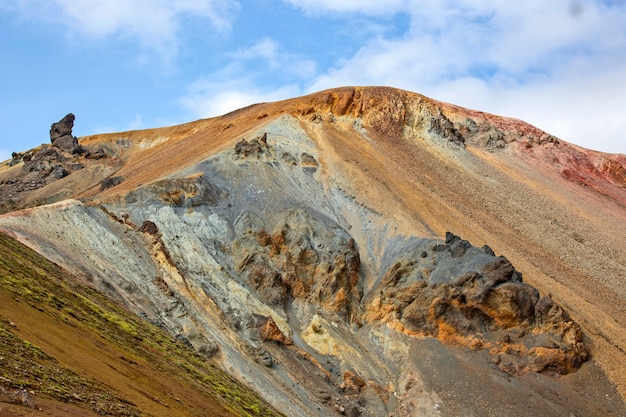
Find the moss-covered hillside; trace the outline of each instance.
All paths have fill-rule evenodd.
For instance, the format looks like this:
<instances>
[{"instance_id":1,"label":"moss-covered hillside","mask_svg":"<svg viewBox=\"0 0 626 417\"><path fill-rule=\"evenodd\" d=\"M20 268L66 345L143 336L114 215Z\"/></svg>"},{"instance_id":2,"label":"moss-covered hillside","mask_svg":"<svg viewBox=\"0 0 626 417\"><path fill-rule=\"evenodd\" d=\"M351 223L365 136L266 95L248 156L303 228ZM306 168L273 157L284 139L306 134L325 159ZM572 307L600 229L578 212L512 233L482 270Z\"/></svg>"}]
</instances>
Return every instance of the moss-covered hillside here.
<instances>
[{"instance_id":1,"label":"moss-covered hillside","mask_svg":"<svg viewBox=\"0 0 626 417\"><path fill-rule=\"evenodd\" d=\"M271 416L280 415L252 391L209 363L182 343L176 341L160 329L124 310L102 295L81 283L74 277L10 237L0 234L0 415L40 415L65 416L69 415L160 416Z\"/></svg>"}]
</instances>

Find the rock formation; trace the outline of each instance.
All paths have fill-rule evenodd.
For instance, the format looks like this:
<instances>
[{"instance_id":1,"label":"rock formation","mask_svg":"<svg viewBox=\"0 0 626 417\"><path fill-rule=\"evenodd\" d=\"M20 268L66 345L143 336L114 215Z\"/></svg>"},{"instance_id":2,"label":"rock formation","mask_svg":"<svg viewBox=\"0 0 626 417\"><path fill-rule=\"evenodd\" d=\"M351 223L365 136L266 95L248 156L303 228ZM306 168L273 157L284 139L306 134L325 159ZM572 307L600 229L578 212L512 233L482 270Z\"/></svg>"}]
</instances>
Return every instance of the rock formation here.
<instances>
[{"instance_id":1,"label":"rock formation","mask_svg":"<svg viewBox=\"0 0 626 417\"><path fill-rule=\"evenodd\" d=\"M540 297L536 289L522 282L522 276L504 256L496 257L490 247L476 248L448 231L445 242L422 241L407 250L386 273L371 293L370 300L366 304L366 317L372 320L381 320L410 335L426 335L436 337L446 343L464 345L474 349L487 349L494 358L494 363L507 373L520 374L530 371L566 374L579 368L589 355L583 343L581 329L567 314L548 297Z\"/></svg>"},{"instance_id":2,"label":"rock formation","mask_svg":"<svg viewBox=\"0 0 626 417\"><path fill-rule=\"evenodd\" d=\"M24 204L22 199L30 193L64 178L88 165L93 165L93 161L100 161L101 165L98 169L102 168L102 164L106 164L109 155L104 146L86 147L78 143L78 139L72 135L72 131L75 117L71 112L59 121L51 125L50 134L51 144L44 144L37 148L21 153L13 151L12 158L7 165L11 167L21 165L22 173L18 178L0 179L0 211L7 211L18 208ZM100 185L105 189L121 183L121 177L112 177L103 179ZM66 193L59 193L56 198L62 198ZM49 202L50 197L46 196L43 201ZM95 178L89 182L101 180Z\"/></svg>"},{"instance_id":3,"label":"rock formation","mask_svg":"<svg viewBox=\"0 0 626 417\"><path fill-rule=\"evenodd\" d=\"M72 153L78 153L80 149L77 138L71 134L74 125L75 117L73 113L69 113L59 121L52 124L50 131L50 140L52 145L64 151Z\"/></svg>"}]
</instances>

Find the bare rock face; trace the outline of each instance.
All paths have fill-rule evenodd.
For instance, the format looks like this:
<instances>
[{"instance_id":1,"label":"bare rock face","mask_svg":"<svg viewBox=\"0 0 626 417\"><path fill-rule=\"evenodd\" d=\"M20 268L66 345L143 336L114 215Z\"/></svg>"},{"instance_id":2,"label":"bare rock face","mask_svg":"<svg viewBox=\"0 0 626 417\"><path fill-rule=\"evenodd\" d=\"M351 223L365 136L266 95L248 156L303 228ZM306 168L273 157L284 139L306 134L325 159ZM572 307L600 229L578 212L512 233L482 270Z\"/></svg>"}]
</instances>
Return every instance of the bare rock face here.
<instances>
[{"instance_id":1,"label":"bare rock face","mask_svg":"<svg viewBox=\"0 0 626 417\"><path fill-rule=\"evenodd\" d=\"M236 144L235 149L235 157L247 157L251 155L257 156L268 150L267 141L267 133L262 135L249 141L249 142L245 139L243 139Z\"/></svg>"},{"instance_id":2,"label":"bare rock face","mask_svg":"<svg viewBox=\"0 0 626 417\"><path fill-rule=\"evenodd\" d=\"M121 176L112 176L114 177L105 178L101 183L101 190L103 190L114 187L114 186L118 185L123 181L123 177Z\"/></svg>"},{"instance_id":3,"label":"bare rock face","mask_svg":"<svg viewBox=\"0 0 626 417\"><path fill-rule=\"evenodd\" d=\"M75 118L74 114L70 113L65 116L59 121L52 124L50 131L50 138L52 142L63 136L71 135L74 124Z\"/></svg>"},{"instance_id":4,"label":"bare rock face","mask_svg":"<svg viewBox=\"0 0 626 417\"><path fill-rule=\"evenodd\" d=\"M352 239L342 230L301 210L296 210L284 215L284 222L276 227L270 234L263 229L255 230L248 229L239 234L239 238L232 244L232 251L235 268L264 301L271 305L284 307L289 301L322 308L327 314L338 316L349 321L357 317L362 291L358 288L360 264L359 254Z\"/></svg>"},{"instance_id":5,"label":"bare rock face","mask_svg":"<svg viewBox=\"0 0 626 417\"><path fill-rule=\"evenodd\" d=\"M457 130L453 124L444 114L440 113L435 117L431 117L429 124L429 133L433 133L442 137L454 143L459 144L463 144L465 140L462 134Z\"/></svg>"},{"instance_id":6,"label":"bare rock face","mask_svg":"<svg viewBox=\"0 0 626 417\"><path fill-rule=\"evenodd\" d=\"M80 149L77 138L72 135L72 130L74 125L75 117L72 113L69 113L58 122L52 124L50 131L50 138L52 145L67 152L74 153L79 153Z\"/></svg>"},{"instance_id":7,"label":"bare rock face","mask_svg":"<svg viewBox=\"0 0 626 417\"><path fill-rule=\"evenodd\" d=\"M290 338L285 336L276 323L271 317L257 316L257 323L260 328L260 336L263 341L270 341L276 343L280 345L293 345L293 340Z\"/></svg>"},{"instance_id":8,"label":"bare rock face","mask_svg":"<svg viewBox=\"0 0 626 417\"><path fill-rule=\"evenodd\" d=\"M410 335L424 335L436 337L445 343L464 345L476 350L488 349L496 365L509 374L522 374L529 371L567 374L579 368L589 355L583 343L580 327L548 297L540 298L538 290L522 282L522 275L502 256L496 257L489 247L478 248L448 232L445 242L425 241L409 249L385 274L366 303L365 317L369 320L381 320Z\"/></svg>"}]
</instances>

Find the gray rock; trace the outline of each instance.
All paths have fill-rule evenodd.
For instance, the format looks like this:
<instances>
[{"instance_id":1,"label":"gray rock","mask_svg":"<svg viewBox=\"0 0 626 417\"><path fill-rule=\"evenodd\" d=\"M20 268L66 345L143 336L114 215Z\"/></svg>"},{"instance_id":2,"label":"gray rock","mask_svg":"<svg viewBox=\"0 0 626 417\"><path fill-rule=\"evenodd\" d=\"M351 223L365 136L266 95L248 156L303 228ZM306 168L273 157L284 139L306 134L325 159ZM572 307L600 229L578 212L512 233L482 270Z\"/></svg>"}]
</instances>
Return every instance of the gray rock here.
<instances>
[{"instance_id":1,"label":"gray rock","mask_svg":"<svg viewBox=\"0 0 626 417\"><path fill-rule=\"evenodd\" d=\"M115 177L111 177L104 179L101 183L101 190L105 190L106 189L111 188L119 184L123 181L123 177L121 176L113 176Z\"/></svg>"},{"instance_id":2,"label":"gray rock","mask_svg":"<svg viewBox=\"0 0 626 417\"><path fill-rule=\"evenodd\" d=\"M80 153L83 148L79 145L76 137L72 136L72 131L74 123L75 117L71 112L58 122L52 124L50 131L50 138L52 145L64 151L72 153Z\"/></svg>"},{"instance_id":3,"label":"gray rock","mask_svg":"<svg viewBox=\"0 0 626 417\"><path fill-rule=\"evenodd\" d=\"M266 351L264 351L259 354L259 359L262 364L267 367L272 367L274 362L272 357L270 353Z\"/></svg>"},{"instance_id":4,"label":"gray rock","mask_svg":"<svg viewBox=\"0 0 626 417\"><path fill-rule=\"evenodd\" d=\"M54 144L56 140L64 136L72 136L72 130L74 125L75 117L72 113L69 113L58 122L52 124L50 131L50 141Z\"/></svg>"},{"instance_id":5,"label":"gray rock","mask_svg":"<svg viewBox=\"0 0 626 417\"><path fill-rule=\"evenodd\" d=\"M73 153L74 149L78 147L78 143L77 138L70 135L65 135L58 138L53 142L53 146L65 151Z\"/></svg>"}]
</instances>

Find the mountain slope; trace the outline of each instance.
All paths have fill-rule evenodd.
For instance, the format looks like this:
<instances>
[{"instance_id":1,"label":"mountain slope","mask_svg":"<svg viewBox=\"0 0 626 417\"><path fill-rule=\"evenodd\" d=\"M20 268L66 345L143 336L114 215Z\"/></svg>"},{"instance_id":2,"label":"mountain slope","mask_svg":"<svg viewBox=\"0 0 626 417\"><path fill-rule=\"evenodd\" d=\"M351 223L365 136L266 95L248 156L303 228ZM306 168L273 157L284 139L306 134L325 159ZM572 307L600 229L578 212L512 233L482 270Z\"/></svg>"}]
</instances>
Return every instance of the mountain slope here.
<instances>
[{"instance_id":1,"label":"mountain slope","mask_svg":"<svg viewBox=\"0 0 626 417\"><path fill-rule=\"evenodd\" d=\"M105 415L128 416L151 415L212 415L219 416L278 415L247 388L240 385L226 374L212 367L186 346L173 340L161 330L131 315L39 255L0 233L0 334L2 341L0 349L2 376L0 380L0 415Z\"/></svg>"},{"instance_id":2,"label":"mountain slope","mask_svg":"<svg viewBox=\"0 0 626 417\"><path fill-rule=\"evenodd\" d=\"M216 118L174 127L81 138L81 146L107 156L100 159L60 155L85 167L35 190L14 191L15 179L24 175L21 163L0 170L0 181L14 193L4 206L6 211L72 198L57 204L8 213L0 218L0 227L50 259L194 346L260 392L266 399L289 415L326 415L333 411L356 414L458 415L463 410L483 415L515 415L557 415L578 412L588 415L621 415L625 407L609 380L624 394L624 277L626 273L626 196L623 155L606 155L578 148L519 121L462 109L412 93L385 88L341 88L283 102L256 105Z\"/></svg>"}]
</instances>

